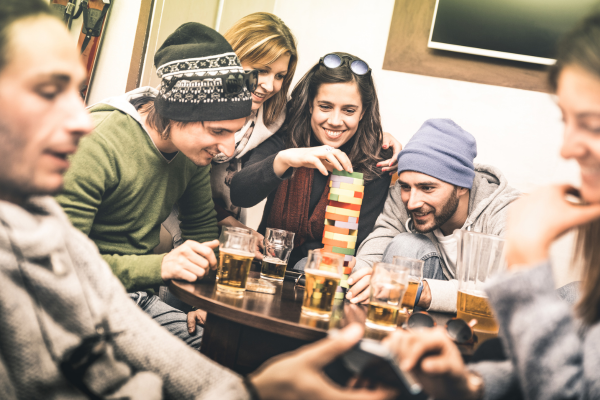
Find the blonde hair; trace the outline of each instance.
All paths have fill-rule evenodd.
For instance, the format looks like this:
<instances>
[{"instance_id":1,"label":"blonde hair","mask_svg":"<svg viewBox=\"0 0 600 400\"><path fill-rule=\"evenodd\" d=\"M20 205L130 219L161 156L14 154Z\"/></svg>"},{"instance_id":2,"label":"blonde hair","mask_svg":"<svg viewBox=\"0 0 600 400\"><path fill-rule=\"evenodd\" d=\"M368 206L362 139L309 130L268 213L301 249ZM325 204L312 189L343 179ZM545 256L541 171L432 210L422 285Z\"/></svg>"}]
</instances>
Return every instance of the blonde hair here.
<instances>
[{"instance_id":1,"label":"blonde hair","mask_svg":"<svg viewBox=\"0 0 600 400\"><path fill-rule=\"evenodd\" d=\"M264 12L258 12L249 15L239 20L228 30L224 36L231 45L241 62L253 64L258 63L269 65L285 54L290 54L290 59L287 73L283 81L281 90L271 98L264 103L264 111L263 116L265 125L270 125L285 109L287 101L287 95L296 69L297 61L296 41L290 30L281 19L272 14Z\"/></svg>"}]
</instances>

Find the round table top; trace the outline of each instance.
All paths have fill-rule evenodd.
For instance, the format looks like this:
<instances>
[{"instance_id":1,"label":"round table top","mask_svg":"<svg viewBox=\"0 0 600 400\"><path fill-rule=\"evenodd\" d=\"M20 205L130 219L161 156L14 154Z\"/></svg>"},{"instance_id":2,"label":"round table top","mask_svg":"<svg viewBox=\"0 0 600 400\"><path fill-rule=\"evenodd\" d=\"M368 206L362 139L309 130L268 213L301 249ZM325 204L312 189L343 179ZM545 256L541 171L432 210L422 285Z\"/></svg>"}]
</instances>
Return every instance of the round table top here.
<instances>
[{"instance_id":1,"label":"round table top","mask_svg":"<svg viewBox=\"0 0 600 400\"><path fill-rule=\"evenodd\" d=\"M339 300L335 301L331 317L327 319L308 316L301 313L301 307L304 294L304 288L295 286L293 282L284 281L276 283L276 294L270 294L255 292L246 290L240 298L217 291L216 283L191 283L180 281L172 281L169 286L170 291L184 302L218 316L244 325L303 340L312 341L320 339L326 336L329 329L343 327L352 322L364 323L366 319L366 306L352 304L347 301ZM381 339L390 332L366 328L366 337ZM452 315L438 314L434 316L438 323L443 325ZM260 274L252 271L249 276L256 279Z\"/></svg>"}]
</instances>

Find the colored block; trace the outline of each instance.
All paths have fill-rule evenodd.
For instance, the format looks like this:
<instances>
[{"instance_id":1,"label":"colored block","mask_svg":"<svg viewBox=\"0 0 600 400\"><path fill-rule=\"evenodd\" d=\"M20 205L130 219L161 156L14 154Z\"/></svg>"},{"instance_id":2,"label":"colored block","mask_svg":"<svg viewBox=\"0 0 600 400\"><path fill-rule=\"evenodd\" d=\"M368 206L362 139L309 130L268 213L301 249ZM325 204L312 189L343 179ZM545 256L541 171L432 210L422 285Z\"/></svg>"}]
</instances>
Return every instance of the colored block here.
<instances>
[{"instance_id":1,"label":"colored block","mask_svg":"<svg viewBox=\"0 0 600 400\"><path fill-rule=\"evenodd\" d=\"M355 246L355 242L351 242L335 240L333 239L323 238L321 242L325 245L330 245L335 247L346 248L354 248Z\"/></svg>"},{"instance_id":2,"label":"colored block","mask_svg":"<svg viewBox=\"0 0 600 400\"><path fill-rule=\"evenodd\" d=\"M332 252L335 253L342 254L353 255L355 254L355 250L353 249L343 248L334 246L332 249Z\"/></svg>"},{"instance_id":3,"label":"colored block","mask_svg":"<svg viewBox=\"0 0 600 400\"><path fill-rule=\"evenodd\" d=\"M361 200L364 196L364 193L360 192L354 192L354 195L352 195L356 198L360 198ZM343 189L338 189L341 190Z\"/></svg>"},{"instance_id":4,"label":"colored block","mask_svg":"<svg viewBox=\"0 0 600 400\"><path fill-rule=\"evenodd\" d=\"M334 300L335 299L343 300L345 297L345 293L341 292L336 292L334 296Z\"/></svg>"},{"instance_id":5,"label":"colored block","mask_svg":"<svg viewBox=\"0 0 600 400\"><path fill-rule=\"evenodd\" d=\"M329 245L324 245L322 249L324 252L328 252L332 253L333 251L333 246Z\"/></svg>"},{"instance_id":6,"label":"colored block","mask_svg":"<svg viewBox=\"0 0 600 400\"><path fill-rule=\"evenodd\" d=\"M358 228L358 223L352 223L341 221L335 221L335 224L334 224L336 227L345 228L352 230L357 230Z\"/></svg>"},{"instance_id":7,"label":"colored block","mask_svg":"<svg viewBox=\"0 0 600 400\"><path fill-rule=\"evenodd\" d=\"M362 198L356 198L353 196L349 196L339 195L336 201L341 202L352 204L356 204L361 205L362 203ZM332 199L330 198L330 200L334 200Z\"/></svg>"},{"instance_id":8,"label":"colored block","mask_svg":"<svg viewBox=\"0 0 600 400\"><path fill-rule=\"evenodd\" d=\"M335 240L334 237L334 233L326 231L324 231L323 238Z\"/></svg>"},{"instance_id":9,"label":"colored block","mask_svg":"<svg viewBox=\"0 0 600 400\"><path fill-rule=\"evenodd\" d=\"M341 241L352 242L356 242L357 240L357 236L347 235L340 234L334 233L332 239Z\"/></svg>"},{"instance_id":10,"label":"colored block","mask_svg":"<svg viewBox=\"0 0 600 400\"><path fill-rule=\"evenodd\" d=\"M329 194L329 200L336 201L339 199L339 195L333 194Z\"/></svg>"},{"instance_id":11,"label":"colored block","mask_svg":"<svg viewBox=\"0 0 600 400\"><path fill-rule=\"evenodd\" d=\"M342 208L335 207L331 206L327 206L326 209L326 213L332 213L342 215L346 215L350 217L359 217L360 215L360 211L358 211Z\"/></svg>"},{"instance_id":12,"label":"colored block","mask_svg":"<svg viewBox=\"0 0 600 400\"><path fill-rule=\"evenodd\" d=\"M349 284L346 282L340 282L340 286L344 288L349 289Z\"/></svg>"},{"instance_id":13,"label":"colored block","mask_svg":"<svg viewBox=\"0 0 600 400\"><path fill-rule=\"evenodd\" d=\"M340 188L340 185L344 183L343 182L335 181L330 180L329 185L330 188Z\"/></svg>"},{"instance_id":14,"label":"colored block","mask_svg":"<svg viewBox=\"0 0 600 400\"><path fill-rule=\"evenodd\" d=\"M351 184L355 184L356 179L355 179L351 177L339 176L335 175L331 175L331 181L338 182L342 182Z\"/></svg>"},{"instance_id":15,"label":"colored block","mask_svg":"<svg viewBox=\"0 0 600 400\"><path fill-rule=\"evenodd\" d=\"M328 219L337 221L348 222L348 218L350 218L351 217L332 213L327 213L326 211L325 218Z\"/></svg>"},{"instance_id":16,"label":"colored block","mask_svg":"<svg viewBox=\"0 0 600 400\"><path fill-rule=\"evenodd\" d=\"M358 172L348 173L350 172L344 171L333 170L332 173L334 175L341 176L350 177L358 179L363 179L363 174Z\"/></svg>"},{"instance_id":17,"label":"colored block","mask_svg":"<svg viewBox=\"0 0 600 400\"><path fill-rule=\"evenodd\" d=\"M340 228L330 225L325 225L325 227L324 231L327 232L336 233L344 235L349 235L350 233L350 229Z\"/></svg>"},{"instance_id":18,"label":"colored block","mask_svg":"<svg viewBox=\"0 0 600 400\"><path fill-rule=\"evenodd\" d=\"M356 192L348 190L334 188L330 188L330 194L335 194L343 196L352 197L356 197L355 194L360 192Z\"/></svg>"},{"instance_id":19,"label":"colored block","mask_svg":"<svg viewBox=\"0 0 600 400\"><path fill-rule=\"evenodd\" d=\"M364 186L364 180L362 179L353 179L355 180L351 183L355 185L359 185ZM350 183L349 181L348 183Z\"/></svg>"},{"instance_id":20,"label":"colored block","mask_svg":"<svg viewBox=\"0 0 600 400\"><path fill-rule=\"evenodd\" d=\"M361 205L355 204L343 203L338 201L330 200L329 204L328 205L330 206L347 209L358 211L360 211Z\"/></svg>"},{"instance_id":21,"label":"colored block","mask_svg":"<svg viewBox=\"0 0 600 400\"><path fill-rule=\"evenodd\" d=\"M344 291L342 287L341 286L337 286L336 289L336 293L339 292L343 293Z\"/></svg>"},{"instance_id":22,"label":"colored block","mask_svg":"<svg viewBox=\"0 0 600 400\"><path fill-rule=\"evenodd\" d=\"M352 268L350 267L344 267L343 269L343 273L346 274L350 275L352 272Z\"/></svg>"},{"instance_id":23,"label":"colored block","mask_svg":"<svg viewBox=\"0 0 600 400\"><path fill-rule=\"evenodd\" d=\"M357 185L340 182L339 188L342 189L355 191L364 193L364 186L362 185Z\"/></svg>"},{"instance_id":24,"label":"colored block","mask_svg":"<svg viewBox=\"0 0 600 400\"><path fill-rule=\"evenodd\" d=\"M349 217L348 222L351 223L358 223L358 218L356 217Z\"/></svg>"},{"instance_id":25,"label":"colored block","mask_svg":"<svg viewBox=\"0 0 600 400\"><path fill-rule=\"evenodd\" d=\"M353 256L349 255L345 255L344 260L344 262L348 262L352 261Z\"/></svg>"}]
</instances>

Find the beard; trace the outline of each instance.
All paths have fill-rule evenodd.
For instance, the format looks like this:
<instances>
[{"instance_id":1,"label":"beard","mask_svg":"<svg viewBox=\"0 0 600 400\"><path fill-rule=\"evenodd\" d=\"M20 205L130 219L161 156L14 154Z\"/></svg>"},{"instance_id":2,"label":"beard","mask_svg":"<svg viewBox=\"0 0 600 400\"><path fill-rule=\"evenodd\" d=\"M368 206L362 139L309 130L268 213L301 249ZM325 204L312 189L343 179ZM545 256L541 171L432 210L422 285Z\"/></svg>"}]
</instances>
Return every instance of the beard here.
<instances>
[{"instance_id":1,"label":"beard","mask_svg":"<svg viewBox=\"0 0 600 400\"><path fill-rule=\"evenodd\" d=\"M455 186L454 189L438 213L436 209L431 207L427 208L422 207L418 209L411 211L410 212L413 222L414 229L419 233L423 234L430 233L444 224L453 216L457 209L459 204L459 199L457 195L458 187ZM428 212L433 212L434 216L433 224L428 226L426 225L420 226L416 223L412 213L426 213Z\"/></svg>"}]
</instances>

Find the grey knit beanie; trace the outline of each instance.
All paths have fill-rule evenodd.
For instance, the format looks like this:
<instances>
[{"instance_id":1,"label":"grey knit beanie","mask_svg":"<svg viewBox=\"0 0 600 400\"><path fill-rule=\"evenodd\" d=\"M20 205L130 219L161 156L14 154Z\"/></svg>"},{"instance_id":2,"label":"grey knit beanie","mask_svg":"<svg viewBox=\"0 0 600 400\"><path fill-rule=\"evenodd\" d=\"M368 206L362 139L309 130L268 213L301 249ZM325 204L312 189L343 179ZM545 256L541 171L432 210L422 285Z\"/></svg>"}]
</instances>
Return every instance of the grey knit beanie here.
<instances>
[{"instance_id":1,"label":"grey knit beanie","mask_svg":"<svg viewBox=\"0 0 600 400\"><path fill-rule=\"evenodd\" d=\"M454 185L471 189L475 174L473 161L477 154L476 140L471 134L467 132L450 119L428 119L412 137L398 156L398 174L404 171L413 171L425 174Z\"/></svg>"}]
</instances>

